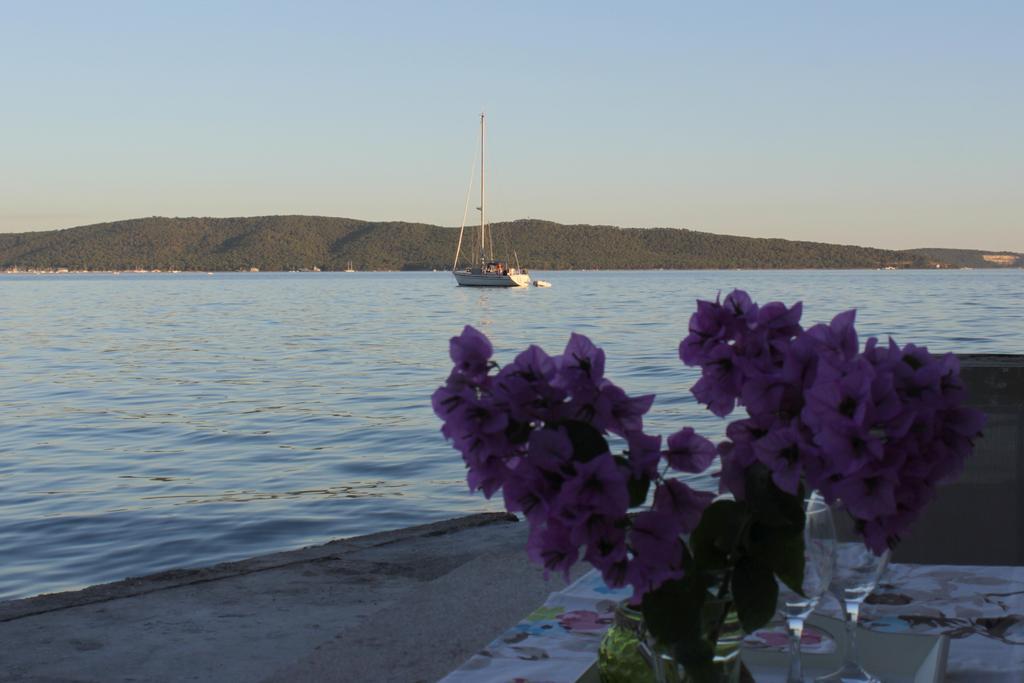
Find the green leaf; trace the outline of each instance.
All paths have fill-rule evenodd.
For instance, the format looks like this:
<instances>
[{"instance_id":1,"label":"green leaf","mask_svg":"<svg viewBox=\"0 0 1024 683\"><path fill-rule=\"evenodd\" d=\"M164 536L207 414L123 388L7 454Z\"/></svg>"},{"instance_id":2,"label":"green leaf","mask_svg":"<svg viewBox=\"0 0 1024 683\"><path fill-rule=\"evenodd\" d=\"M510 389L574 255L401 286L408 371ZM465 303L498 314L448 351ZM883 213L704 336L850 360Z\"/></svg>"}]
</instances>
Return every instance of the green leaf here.
<instances>
[{"instance_id":1,"label":"green leaf","mask_svg":"<svg viewBox=\"0 0 1024 683\"><path fill-rule=\"evenodd\" d=\"M707 595L707 584L695 575L689 575L681 579L666 582L656 589L645 594L642 603L642 609L646 626L659 642L676 649L680 643L696 641L701 635L701 615L704 602Z\"/></svg>"},{"instance_id":2,"label":"green leaf","mask_svg":"<svg viewBox=\"0 0 1024 683\"><path fill-rule=\"evenodd\" d=\"M718 673L713 664L715 643L709 639L709 626L717 627L718 619L712 619L714 625L709 625L708 603L710 583L707 577L701 578L695 573L683 579L671 582L646 595L642 607L646 624L661 646L667 649L684 668L688 681L695 683L713 683L718 680Z\"/></svg>"},{"instance_id":3,"label":"green leaf","mask_svg":"<svg viewBox=\"0 0 1024 683\"><path fill-rule=\"evenodd\" d=\"M691 575L697 571L692 553L688 544L686 543L681 543L682 559L682 565L685 575Z\"/></svg>"},{"instance_id":4,"label":"green leaf","mask_svg":"<svg viewBox=\"0 0 1024 683\"><path fill-rule=\"evenodd\" d=\"M650 479L643 477L638 478L634 477L630 477L629 483L626 483L630 493L630 507L635 508L644 504L647 500L647 493L650 488Z\"/></svg>"},{"instance_id":5,"label":"green leaf","mask_svg":"<svg viewBox=\"0 0 1024 683\"><path fill-rule=\"evenodd\" d=\"M627 488L629 495L629 507L638 507L646 502L651 482L649 478L641 476L639 477L634 477L630 463L627 457L623 455L614 455L614 459L619 468L624 472L627 478Z\"/></svg>"},{"instance_id":6,"label":"green leaf","mask_svg":"<svg viewBox=\"0 0 1024 683\"><path fill-rule=\"evenodd\" d=\"M527 443L529 435L533 432L528 422L518 422L514 420L510 420L505 432L505 436L511 443L518 444L523 444Z\"/></svg>"},{"instance_id":7,"label":"green leaf","mask_svg":"<svg viewBox=\"0 0 1024 683\"><path fill-rule=\"evenodd\" d=\"M745 631L749 633L765 625L775 613L778 596L778 588L772 570L751 557L744 557L737 562L732 579L732 590L739 619Z\"/></svg>"},{"instance_id":8,"label":"green leaf","mask_svg":"<svg viewBox=\"0 0 1024 683\"><path fill-rule=\"evenodd\" d=\"M804 525L804 507L802 490L798 490L798 495L788 494L777 487L772 480L770 470L761 463L754 463L745 471L746 500L750 507L754 518L760 525L781 527L793 530L802 530Z\"/></svg>"},{"instance_id":9,"label":"green leaf","mask_svg":"<svg viewBox=\"0 0 1024 683\"><path fill-rule=\"evenodd\" d=\"M776 529L772 529L770 534L760 539L756 543L752 543L751 556L761 563L769 568L791 589L803 596L802 583L805 561L803 532L794 533Z\"/></svg>"},{"instance_id":10,"label":"green leaf","mask_svg":"<svg viewBox=\"0 0 1024 683\"><path fill-rule=\"evenodd\" d=\"M747 519L745 504L730 500L721 500L713 503L705 510L698 525L691 534L690 544L696 566L703 571L713 571L725 569L730 564L730 557L736 550Z\"/></svg>"},{"instance_id":11,"label":"green leaf","mask_svg":"<svg viewBox=\"0 0 1024 683\"><path fill-rule=\"evenodd\" d=\"M565 428L573 445L573 456L576 461L587 462L601 454L610 452L609 445L601 433L591 425L585 422L574 420L566 420L559 425Z\"/></svg>"},{"instance_id":12,"label":"green leaf","mask_svg":"<svg viewBox=\"0 0 1024 683\"><path fill-rule=\"evenodd\" d=\"M627 485L630 498L629 503L630 507L638 507L646 502L651 482L646 476L639 478L630 478Z\"/></svg>"}]
</instances>

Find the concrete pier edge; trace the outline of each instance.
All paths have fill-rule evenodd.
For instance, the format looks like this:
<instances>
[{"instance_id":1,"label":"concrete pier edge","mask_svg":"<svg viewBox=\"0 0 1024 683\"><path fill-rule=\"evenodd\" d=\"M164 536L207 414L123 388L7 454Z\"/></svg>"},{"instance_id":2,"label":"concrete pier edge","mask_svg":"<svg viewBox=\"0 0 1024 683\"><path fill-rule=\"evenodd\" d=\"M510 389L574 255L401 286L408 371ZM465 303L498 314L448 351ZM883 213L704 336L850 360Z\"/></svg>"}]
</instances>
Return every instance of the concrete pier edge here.
<instances>
[{"instance_id":1,"label":"concrete pier edge","mask_svg":"<svg viewBox=\"0 0 1024 683\"><path fill-rule=\"evenodd\" d=\"M193 569L173 569L138 577L128 577L123 580L91 586L77 590L43 594L20 599L0 602L0 623L59 610L143 595L189 585L198 584L306 563L337 560L354 551L424 537L441 536L480 526L503 523L515 523L519 521L513 514L496 512L492 513L477 513L466 516L343 539L337 539L321 544Z\"/></svg>"},{"instance_id":2,"label":"concrete pier edge","mask_svg":"<svg viewBox=\"0 0 1024 683\"><path fill-rule=\"evenodd\" d=\"M529 526L504 513L483 513L197 569L177 570L71 591L0 604L0 683L97 683L111 681L180 681L293 683L335 681L432 683L456 667L566 584L529 562L524 551ZM581 563L572 574L576 577L587 568Z\"/></svg>"}]
</instances>

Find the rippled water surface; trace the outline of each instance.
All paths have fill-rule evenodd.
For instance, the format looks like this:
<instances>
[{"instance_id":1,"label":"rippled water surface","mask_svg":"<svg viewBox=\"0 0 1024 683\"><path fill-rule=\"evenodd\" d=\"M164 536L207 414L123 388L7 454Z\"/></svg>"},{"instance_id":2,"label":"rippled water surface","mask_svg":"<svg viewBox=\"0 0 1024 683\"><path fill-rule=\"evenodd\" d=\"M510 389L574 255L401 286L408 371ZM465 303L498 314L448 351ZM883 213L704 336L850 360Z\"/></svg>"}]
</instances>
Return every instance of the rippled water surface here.
<instances>
[{"instance_id":1,"label":"rippled water surface","mask_svg":"<svg viewBox=\"0 0 1024 683\"><path fill-rule=\"evenodd\" d=\"M818 322L845 308L858 307L858 330L926 344L934 351L1024 353L1024 270L1007 271L586 272L535 274L553 281L552 289L486 291L454 287L449 273L199 274L0 276L0 599L73 588L174 567L203 565L499 507L465 491L461 459L441 438L428 396L448 373L447 340L469 322L492 336L500 363L531 342L557 353L573 329L588 335L608 352L607 375L629 392L659 394L647 425L664 435L689 422L713 436L724 426L697 406L687 391L696 374L679 363L676 350L695 300L735 287L747 288L757 301L805 301L805 322Z\"/></svg>"}]
</instances>

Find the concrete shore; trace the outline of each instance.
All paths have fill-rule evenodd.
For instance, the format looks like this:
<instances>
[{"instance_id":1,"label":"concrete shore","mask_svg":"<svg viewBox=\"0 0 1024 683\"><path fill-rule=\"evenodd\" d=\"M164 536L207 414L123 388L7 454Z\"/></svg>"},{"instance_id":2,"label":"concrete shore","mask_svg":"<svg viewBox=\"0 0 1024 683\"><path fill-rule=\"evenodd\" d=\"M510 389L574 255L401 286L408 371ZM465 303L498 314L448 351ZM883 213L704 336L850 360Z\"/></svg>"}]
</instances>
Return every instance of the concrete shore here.
<instances>
[{"instance_id":1,"label":"concrete shore","mask_svg":"<svg viewBox=\"0 0 1024 683\"><path fill-rule=\"evenodd\" d=\"M524 549L528 525L498 513L477 515L194 570L178 570L69 592L0 603L0 681L72 682L115 681L290 681L433 682L445 675L564 585L560 577L545 581L540 570L528 563Z\"/></svg>"}]
</instances>

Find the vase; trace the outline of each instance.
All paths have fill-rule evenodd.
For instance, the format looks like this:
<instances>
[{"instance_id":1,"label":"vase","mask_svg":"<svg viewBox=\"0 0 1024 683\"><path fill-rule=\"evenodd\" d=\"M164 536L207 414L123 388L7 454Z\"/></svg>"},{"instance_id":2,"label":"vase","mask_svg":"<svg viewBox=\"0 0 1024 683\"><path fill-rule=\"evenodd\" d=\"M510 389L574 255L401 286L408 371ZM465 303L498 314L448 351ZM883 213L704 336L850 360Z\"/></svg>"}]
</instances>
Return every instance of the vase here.
<instances>
[{"instance_id":1,"label":"vase","mask_svg":"<svg viewBox=\"0 0 1024 683\"><path fill-rule=\"evenodd\" d=\"M642 613L630 607L624 599L615 609L613 623L606 632L600 643L598 651L598 669L601 683L656 683L651 662L643 646L647 638Z\"/></svg>"},{"instance_id":2,"label":"vase","mask_svg":"<svg viewBox=\"0 0 1024 683\"><path fill-rule=\"evenodd\" d=\"M692 679L686 675L685 670L666 649L656 644L644 626L643 615L623 601L616 608L614 621L600 643L598 654L598 669L602 683L689 683ZM705 634L718 630L713 664L716 683L737 683L743 680L740 649L744 634L731 599L720 599L708 597L702 612Z\"/></svg>"},{"instance_id":3,"label":"vase","mask_svg":"<svg viewBox=\"0 0 1024 683\"><path fill-rule=\"evenodd\" d=\"M738 683L743 680L740 650L744 634L731 597L721 598L709 596L704 603L701 616L703 634L708 638L716 632L718 637L715 642L713 663L715 683ZM654 669L656 683L688 683L693 679L687 676L685 669L672 655L657 647L658 656L655 660Z\"/></svg>"}]
</instances>

